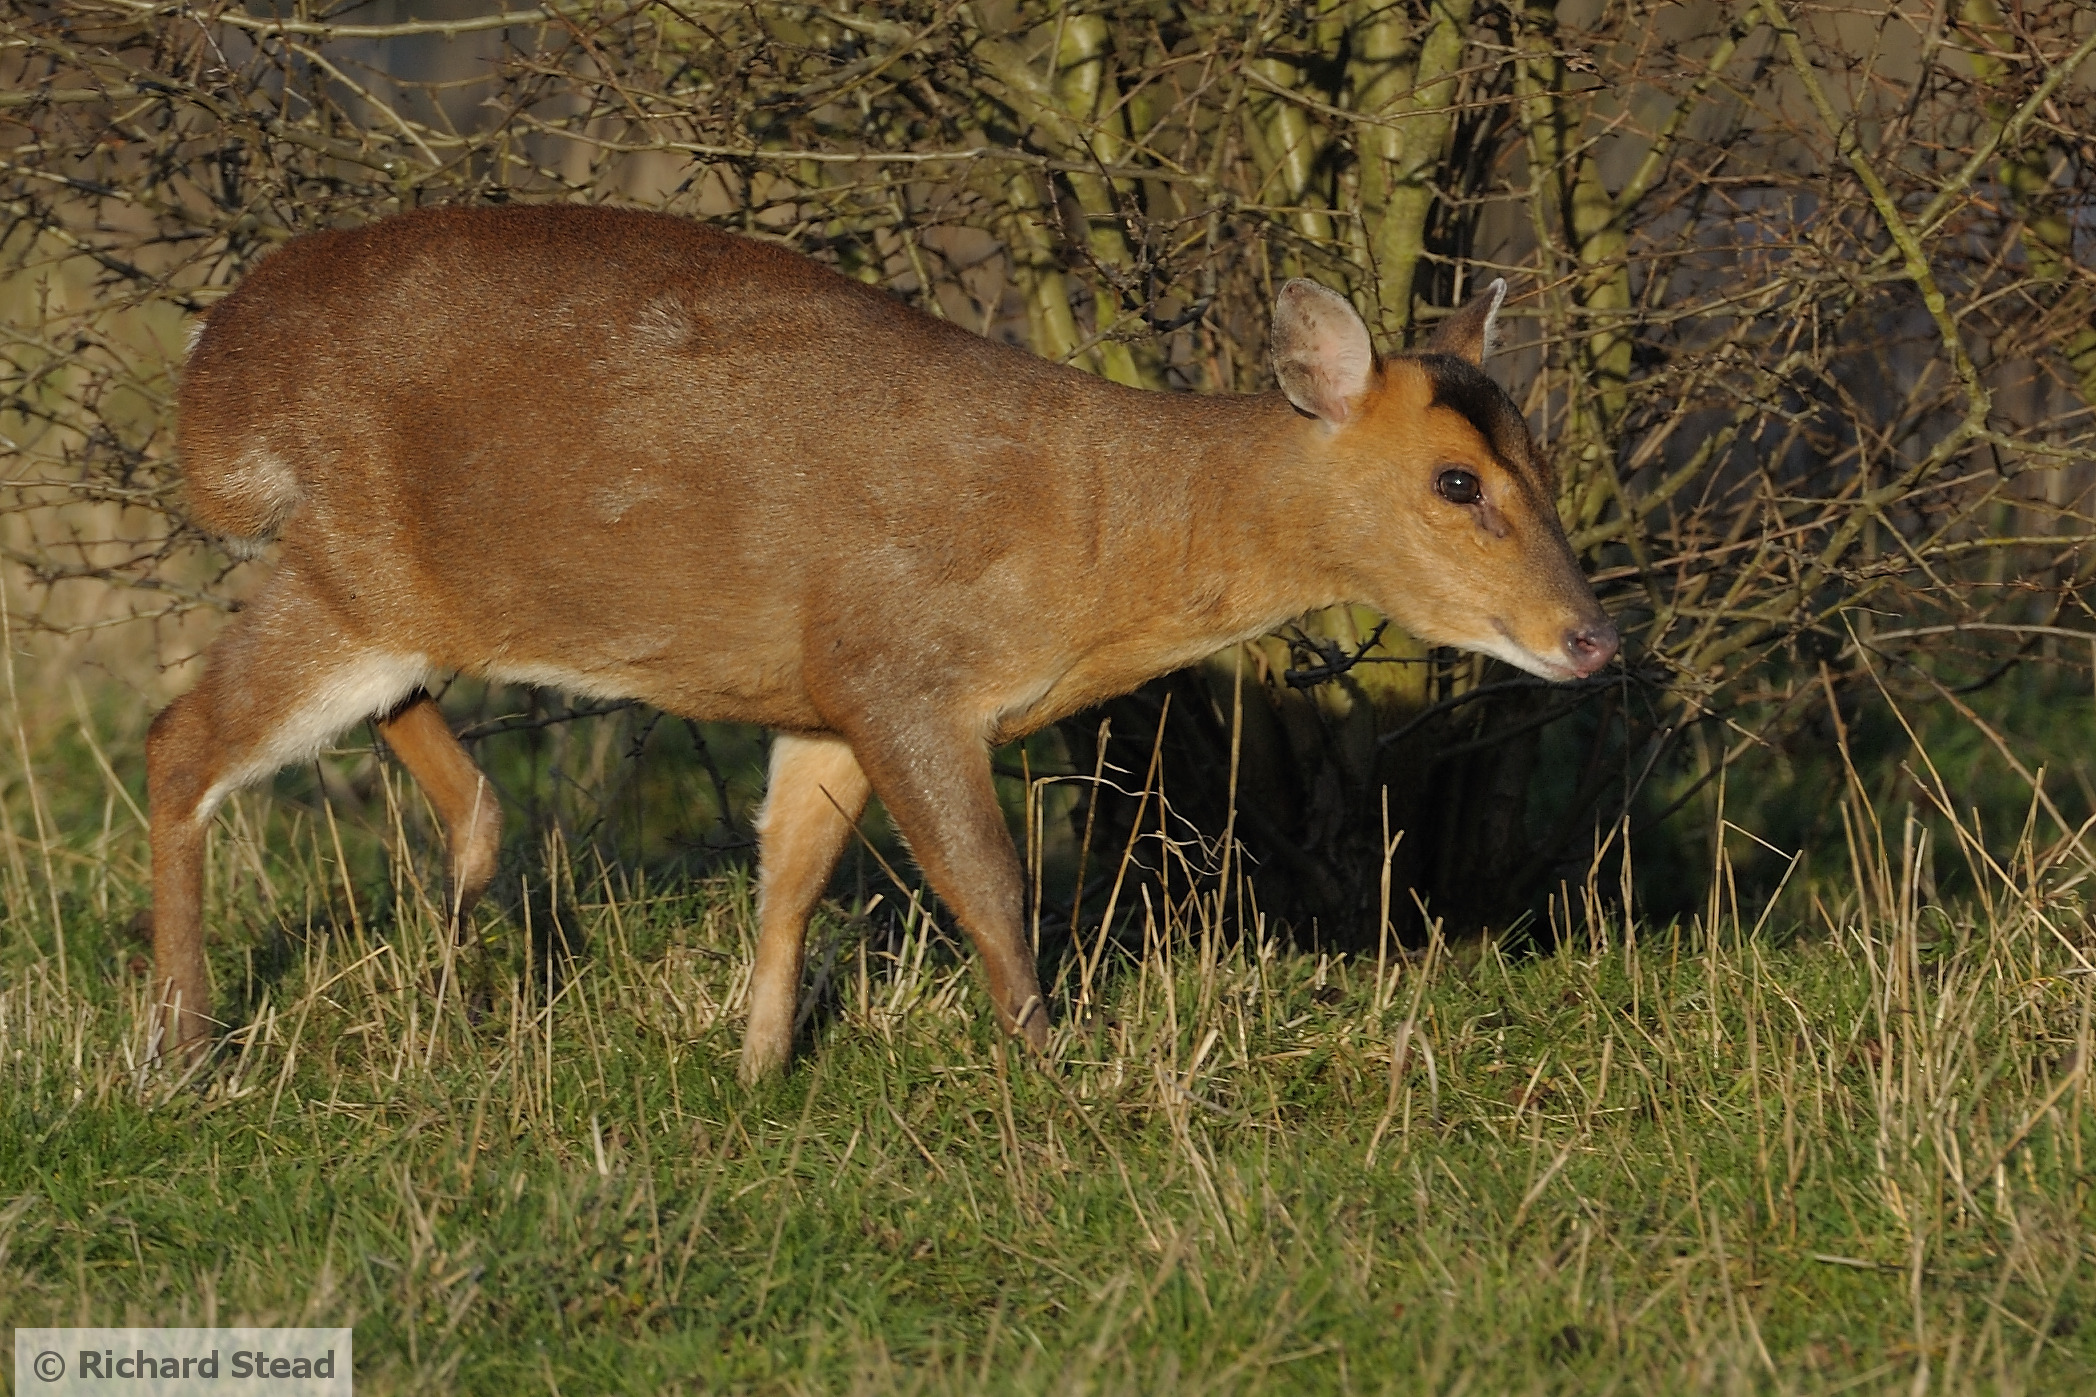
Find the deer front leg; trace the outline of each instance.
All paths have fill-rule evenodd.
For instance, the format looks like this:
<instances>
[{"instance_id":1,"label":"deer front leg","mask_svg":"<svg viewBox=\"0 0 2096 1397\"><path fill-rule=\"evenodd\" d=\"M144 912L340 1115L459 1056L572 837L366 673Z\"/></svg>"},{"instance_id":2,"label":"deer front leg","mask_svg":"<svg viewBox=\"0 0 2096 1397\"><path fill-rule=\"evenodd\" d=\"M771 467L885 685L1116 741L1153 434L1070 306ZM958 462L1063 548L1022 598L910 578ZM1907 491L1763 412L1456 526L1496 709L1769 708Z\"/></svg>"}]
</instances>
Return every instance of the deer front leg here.
<instances>
[{"instance_id":1,"label":"deer front leg","mask_svg":"<svg viewBox=\"0 0 2096 1397\"><path fill-rule=\"evenodd\" d=\"M759 936L749 995L749 1019L740 1067L741 1078L749 1083L782 1069L790 1056L803 967L807 923L868 800L868 782L849 745L835 736L779 734L774 741L766 799L757 821L759 844Z\"/></svg>"},{"instance_id":2,"label":"deer front leg","mask_svg":"<svg viewBox=\"0 0 2096 1397\"><path fill-rule=\"evenodd\" d=\"M902 731L854 734L854 749L871 782L934 888L967 932L981 959L989 993L1002 1025L1038 1051L1046 1047L1048 1018L1023 920L1023 871L995 794L987 745L979 735L924 724Z\"/></svg>"}]
</instances>

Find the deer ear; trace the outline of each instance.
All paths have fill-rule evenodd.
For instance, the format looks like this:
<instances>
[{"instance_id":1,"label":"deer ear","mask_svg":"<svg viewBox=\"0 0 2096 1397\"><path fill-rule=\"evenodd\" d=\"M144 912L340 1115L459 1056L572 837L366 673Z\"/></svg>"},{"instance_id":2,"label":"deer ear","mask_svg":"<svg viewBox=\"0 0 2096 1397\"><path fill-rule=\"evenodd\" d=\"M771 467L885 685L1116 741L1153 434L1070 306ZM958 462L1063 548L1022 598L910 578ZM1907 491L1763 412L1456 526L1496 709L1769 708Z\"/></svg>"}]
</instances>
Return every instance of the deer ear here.
<instances>
[{"instance_id":1,"label":"deer ear","mask_svg":"<svg viewBox=\"0 0 2096 1397\"><path fill-rule=\"evenodd\" d=\"M1427 352L1451 355L1479 366L1496 348L1496 317L1507 291L1505 279L1495 279L1477 296L1460 309L1443 320L1433 331L1426 346Z\"/></svg>"},{"instance_id":2,"label":"deer ear","mask_svg":"<svg viewBox=\"0 0 2096 1397\"><path fill-rule=\"evenodd\" d=\"M1288 281L1278 294L1275 306L1271 354L1274 371L1282 390L1296 407L1336 427L1347 421L1356 403L1370 387L1375 370L1375 356L1367 329L1351 304L1337 293L1306 279Z\"/></svg>"}]
</instances>

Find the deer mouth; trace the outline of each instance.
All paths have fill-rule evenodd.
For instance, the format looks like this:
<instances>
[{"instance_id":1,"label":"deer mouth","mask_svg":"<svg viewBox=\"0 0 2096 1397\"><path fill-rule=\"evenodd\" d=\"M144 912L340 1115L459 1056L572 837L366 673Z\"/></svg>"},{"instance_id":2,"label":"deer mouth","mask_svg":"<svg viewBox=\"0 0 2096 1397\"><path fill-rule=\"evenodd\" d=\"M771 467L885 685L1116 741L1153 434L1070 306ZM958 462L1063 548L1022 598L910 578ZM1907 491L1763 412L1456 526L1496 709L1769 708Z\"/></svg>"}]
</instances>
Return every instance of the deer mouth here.
<instances>
[{"instance_id":1,"label":"deer mouth","mask_svg":"<svg viewBox=\"0 0 2096 1397\"><path fill-rule=\"evenodd\" d=\"M1529 674L1553 682L1566 682L1584 677L1583 672L1570 663L1540 654L1518 640L1504 622L1494 617L1492 625L1497 634L1488 642L1475 642L1469 647L1502 660Z\"/></svg>"}]
</instances>

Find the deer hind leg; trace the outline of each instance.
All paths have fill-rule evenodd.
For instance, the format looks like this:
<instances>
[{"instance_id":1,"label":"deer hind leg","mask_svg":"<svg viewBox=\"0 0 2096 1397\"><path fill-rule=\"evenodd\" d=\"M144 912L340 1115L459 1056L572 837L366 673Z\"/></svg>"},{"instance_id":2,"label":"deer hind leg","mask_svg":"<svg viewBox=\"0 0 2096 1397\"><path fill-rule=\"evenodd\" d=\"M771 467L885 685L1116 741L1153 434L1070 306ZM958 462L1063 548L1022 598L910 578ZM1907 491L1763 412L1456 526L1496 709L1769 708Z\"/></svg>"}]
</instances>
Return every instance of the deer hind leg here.
<instances>
[{"instance_id":1,"label":"deer hind leg","mask_svg":"<svg viewBox=\"0 0 2096 1397\"><path fill-rule=\"evenodd\" d=\"M1048 1017L1022 915L1023 872L995 792L987 748L979 735L931 729L860 736L856 744L874 787L932 885L970 937L982 963L990 995L1002 1026L1037 1050L1046 1048Z\"/></svg>"},{"instance_id":2,"label":"deer hind leg","mask_svg":"<svg viewBox=\"0 0 2096 1397\"><path fill-rule=\"evenodd\" d=\"M448 845L448 916L455 936L462 934L466 917L484 893L495 871L500 844L501 808L489 782L450 729L433 697L417 692L406 704L376 723L381 737L426 793L445 827Z\"/></svg>"},{"instance_id":3,"label":"deer hind leg","mask_svg":"<svg viewBox=\"0 0 2096 1397\"><path fill-rule=\"evenodd\" d=\"M399 703L425 681L429 666L422 657L383 652L350 634L294 580L280 572L276 585L246 609L208 649L201 681L158 714L147 735L147 760L153 884L154 999L164 1050L200 1049L213 1031L201 917L202 870L210 818L228 794L313 755L342 731Z\"/></svg>"},{"instance_id":4,"label":"deer hind leg","mask_svg":"<svg viewBox=\"0 0 2096 1397\"><path fill-rule=\"evenodd\" d=\"M780 734L773 743L767 797L757 822L759 843L759 936L749 996L749 1019L740 1072L747 1083L782 1069L790 1056L803 967L807 923L866 804L870 787L850 746L839 737Z\"/></svg>"}]
</instances>

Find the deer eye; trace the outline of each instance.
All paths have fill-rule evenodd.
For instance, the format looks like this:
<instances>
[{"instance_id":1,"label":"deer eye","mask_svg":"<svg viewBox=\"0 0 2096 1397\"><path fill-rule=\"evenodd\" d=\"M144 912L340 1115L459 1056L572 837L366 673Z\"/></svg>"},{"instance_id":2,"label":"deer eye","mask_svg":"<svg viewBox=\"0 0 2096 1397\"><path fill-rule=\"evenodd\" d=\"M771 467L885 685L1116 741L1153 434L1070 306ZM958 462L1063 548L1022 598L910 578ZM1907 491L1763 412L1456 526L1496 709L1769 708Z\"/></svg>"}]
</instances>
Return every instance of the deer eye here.
<instances>
[{"instance_id":1,"label":"deer eye","mask_svg":"<svg viewBox=\"0 0 2096 1397\"><path fill-rule=\"evenodd\" d=\"M1451 503L1465 506L1478 503L1482 498L1482 483L1476 474L1466 469L1451 467L1442 470L1436 478L1435 487L1438 494Z\"/></svg>"}]
</instances>

